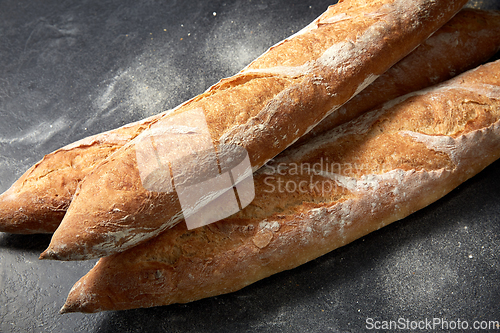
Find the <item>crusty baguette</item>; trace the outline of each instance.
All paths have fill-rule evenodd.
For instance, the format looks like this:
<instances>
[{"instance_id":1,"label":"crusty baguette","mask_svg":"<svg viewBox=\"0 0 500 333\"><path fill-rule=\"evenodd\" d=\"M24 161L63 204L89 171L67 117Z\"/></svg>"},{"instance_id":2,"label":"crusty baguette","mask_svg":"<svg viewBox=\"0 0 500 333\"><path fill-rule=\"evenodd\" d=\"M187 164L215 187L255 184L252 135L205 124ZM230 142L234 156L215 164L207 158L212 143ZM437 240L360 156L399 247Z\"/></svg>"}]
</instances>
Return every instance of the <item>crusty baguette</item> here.
<instances>
[{"instance_id":1,"label":"crusty baguette","mask_svg":"<svg viewBox=\"0 0 500 333\"><path fill-rule=\"evenodd\" d=\"M301 146L291 148L257 173L255 179L257 194L252 204L234 216L204 227L188 231L183 223L147 242L127 251L100 259L97 265L74 285L61 312L91 312L137 308L188 302L237 290L277 272L293 268L346 244L424 207L440 198L500 157L500 60L468 72L441 85L402 97L313 139Z\"/></svg>"},{"instance_id":2,"label":"crusty baguette","mask_svg":"<svg viewBox=\"0 0 500 333\"><path fill-rule=\"evenodd\" d=\"M56 230L64 216L79 183L94 167L115 151L134 138L159 116L154 116L141 121L126 125L120 128L85 138L57 150L47 155L23 174L9 189L0 196L0 231L5 232L25 234L42 233L51 233Z\"/></svg>"},{"instance_id":3,"label":"crusty baguette","mask_svg":"<svg viewBox=\"0 0 500 333\"><path fill-rule=\"evenodd\" d=\"M418 90L443 81L487 61L500 48L500 16L498 12L467 9L463 9L449 22L434 34L414 51L382 75L377 80L346 104L337 112L329 116L299 140L296 144L303 143L305 139L332 128L389 100L413 91ZM0 231L15 233L53 233L59 225L69 205L78 184L95 166L119 148L137 136L160 116L154 116L135 123L81 140L47 155L42 160L32 167L4 193L0 197Z\"/></svg>"},{"instance_id":4,"label":"crusty baguette","mask_svg":"<svg viewBox=\"0 0 500 333\"><path fill-rule=\"evenodd\" d=\"M359 94L354 97L339 110L326 118L308 133L299 139L300 143L317 134L327 131L351 119L388 101L416 90L420 90L452 78L456 75L476 67L490 59L490 57L498 51L495 43L500 37L498 33L498 23L500 19L500 11L479 11L467 8L462 10L453 19L406 57L381 76ZM459 59L471 57L477 50L476 48L484 50L488 49L494 53L485 52L483 60L452 64ZM489 41L478 36L485 34L491 35ZM481 31L481 26L486 27Z\"/></svg>"},{"instance_id":5,"label":"crusty baguette","mask_svg":"<svg viewBox=\"0 0 500 333\"><path fill-rule=\"evenodd\" d=\"M148 191L143 185L136 156L143 138L154 137L155 145L167 147L171 163L184 156L184 151L178 151L174 148L199 135L200 126L191 124L191 113L202 111L214 148L240 146L247 151L253 172L259 168L311 129L316 124L338 108L411 51L458 12L467 0L386 0L372 1L350 0L332 6L316 20L297 34L273 47L235 76L221 81L203 94L183 104L158 122L153 130L146 132L115 152L89 174L80 184L61 224L54 234L47 250L42 253L41 259L78 260L95 258L123 251L149 239L179 222L183 215L176 192ZM211 171L212 165L206 156L193 157L189 164L192 168L180 172L181 183L193 177ZM159 179L158 183L169 183L171 179ZM175 118L182 124L169 124ZM186 132L185 126L195 126Z\"/></svg>"}]
</instances>

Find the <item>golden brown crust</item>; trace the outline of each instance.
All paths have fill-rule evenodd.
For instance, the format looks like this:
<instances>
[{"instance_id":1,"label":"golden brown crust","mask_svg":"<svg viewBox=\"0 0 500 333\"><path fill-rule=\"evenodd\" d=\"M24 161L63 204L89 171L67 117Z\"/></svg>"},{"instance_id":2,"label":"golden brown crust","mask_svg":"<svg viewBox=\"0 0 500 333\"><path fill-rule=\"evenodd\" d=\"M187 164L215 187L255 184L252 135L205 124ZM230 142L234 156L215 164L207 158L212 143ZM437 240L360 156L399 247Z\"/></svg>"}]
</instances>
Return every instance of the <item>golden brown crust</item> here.
<instances>
[{"instance_id":1,"label":"golden brown crust","mask_svg":"<svg viewBox=\"0 0 500 333\"><path fill-rule=\"evenodd\" d=\"M182 223L154 239L127 251L104 258L72 288L62 312L92 312L147 307L190 301L234 291L267 276L300 265L416 211L435 201L500 157L500 60L469 72L436 87L407 95L313 139L302 146L291 148L274 160L272 164L255 174L256 198L244 211L222 221L190 231ZM295 191L290 191L286 184L295 184Z\"/></svg>"},{"instance_id":2,"label":"golden brown crust","mask_svg":"<svg viewBox=\"0 0 500 333\"><path fill-rule=\"evenodd\" d=\"M153 116L142 121L129 124L117 129L85 138L57 150L47 155L23 174L7 191L0 195L1 212L0 217L0 231L15 233L51 233L56 230L67 210L78 185L92 169L115 151L134 138L148 126L157 116Z\"/></svg>"},{"instance_id":3,"label":"golden brown crust","mask_svg":"<svg viewBox=\"0 0 500 333\"><path fill-rule=\"evenodd\" d=\"M166 120L173 116L195 110L203 110L214 145L237 145L247 150L254 171L294 142L330 113L339 107L413 49L447 21L465 4L465 0L443 1L420 0L416 1L386 0L382 1L345 1L329 8L327 12L295 36L278 44L234 77L222 81L201 95L184 104L158 122ZM178 223L181 212L176 193L149 192L142 186L136 159L137 138L117 151L98 167L82 182L60 226L55 232L50 245L40 258L71 260L94 258L122 251L157 235L162 231ZM347 14L347 23L336 18ZM298 51L291 61L287 54ZM162 144L161 138L155 137L157 144ZM260 85L265 88L256 91Z\"/></svg>"},{"instance_id":4,"label":"golden brown crust","mask_svg":"<svg viewBox=\"0 0 500 333\"><path fill-rule=\"evenodd\" d=\"M457 15L422 44L413 52L392 67L369 86L347 103L337 112L330 115L308 133L299 139L298 143L304 142L310 138L348 121L390 100L417 90L426 88L452 78L456 75L476 67L490 59L498 51L500 44L500 11L485 11L469 9L463 9ZM472 56L480 49L483 57Z\"/></svg>"}]
</instances>

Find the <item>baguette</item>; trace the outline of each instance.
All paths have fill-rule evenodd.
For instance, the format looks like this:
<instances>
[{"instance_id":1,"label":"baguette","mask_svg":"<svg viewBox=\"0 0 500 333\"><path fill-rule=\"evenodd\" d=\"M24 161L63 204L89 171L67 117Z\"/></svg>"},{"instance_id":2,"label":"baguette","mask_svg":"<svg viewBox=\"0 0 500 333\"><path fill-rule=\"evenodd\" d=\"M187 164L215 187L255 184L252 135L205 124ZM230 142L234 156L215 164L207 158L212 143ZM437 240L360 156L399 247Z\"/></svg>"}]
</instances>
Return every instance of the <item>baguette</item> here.
<instances>
[{"instance_id":1,"label":"baguette","mask_svg":"<svg viewBox=\"0 0 500 333\"><path fill-rule=\"evenodd\" d=\"M351 0L339 2L297 34L273 47L235 76L221 81L203 94L183 104L105 160L81 182L68 209L47 250L42 253L40 259L79 260L96 258L123 251L156 236L179 222L183 215L176 191L149 191L143 186L136 155L141 149L142 140L154 140L155 144L168 152L170 164L162 170L167 170L190 150L203 147L197 145L207 138L214 147L240 147L248 153L251 169L255 171L311 129L326 116L333 112L417 46L458 12L467 0L438 1L424 0L412 1L394 0L372 1ZM178 170L180 184L216 171L210 156L190 155L189 168ZM201 125L191 123L200 111L207 126L207 133L203 133ZM156 180L153 185L170 184L170 177ZM152 168L154 164L147 164L145 168Z\"/></svg>"},{"instance_id":2,"label":"baguette","mask_svg":"<svg viewBox=\"0 0 500 333\"><path fill-rule=\"evenodd\" d=\"M189 302L216 295L232 292L273 274L296 267L404 217L436 201L500 157L500 60L468 72L441 85L401 97L311 140L302 146L291 148L255 174L256 198L246 209L222 221L190 231L182 224L137 247L99 260L96 266L74 285L61 312L91 312L137 308Z\"/></svg>"},{"instance_id":3,"label":"baguette","mask_svg":"<svg viewBox=\"0 0 500 333\"><path fill-rule=\"evenodd\" d=\"M64 216L80 181L98 164L111 154L141 133L159 115L157 115L138 122L126 125L121 128L91 136L75 142L46 155L43 159L29 169L6 191L0 197L0 232L6 232L22 234L52 233L56 230Z\"/></svg>"},{"instance_id":4,"label":"baguette","mask_svg":"<svg viewBox=\"0 0 500 333\"><path fill-rule=\"evenodd\" d=\"M500 37L498 33L498 23L500 19L500 11L479 11L465 8L437 32L423 43L417 49L395 65L360 93L355 96L338 111L328 116L308 133L299 139L299 143L348 121L388 101L411 92L432 86L449 79L461 73L476 67L490 59L498 51L496 43ZM486 51L483 58L474 61L451 65L450 61L454 62L461 58L468 59L479 49L484 50L489 49L492 53ZM491 35L488 39L484 39L479 36L485 34ZM484 30L480 29L479 26L484 26ZM462 34L461 29L465 29Z\"/></svg>"},{"instance_id":5,"label":"baguette","mask_svg":"<svg viewBox=\"0 0 500 333\"><path fill-rule=\"evenodd\" d=\"M449 22L434 34L414 51L382 75L373 83L347 103L337 112L330 115L295 144L301 144L308 138L332 128L389 100L443 81L485 62L500 49L500 16L498 12L467 9L463 9ZM0 195L0 231L14 233L52 233L56 230L65 214L79 182L99 163L138 135L160 116L156 115L120 128L89 137L57 150L47 155L14 183L9 190Z\"/></svg>"}]
</instances>

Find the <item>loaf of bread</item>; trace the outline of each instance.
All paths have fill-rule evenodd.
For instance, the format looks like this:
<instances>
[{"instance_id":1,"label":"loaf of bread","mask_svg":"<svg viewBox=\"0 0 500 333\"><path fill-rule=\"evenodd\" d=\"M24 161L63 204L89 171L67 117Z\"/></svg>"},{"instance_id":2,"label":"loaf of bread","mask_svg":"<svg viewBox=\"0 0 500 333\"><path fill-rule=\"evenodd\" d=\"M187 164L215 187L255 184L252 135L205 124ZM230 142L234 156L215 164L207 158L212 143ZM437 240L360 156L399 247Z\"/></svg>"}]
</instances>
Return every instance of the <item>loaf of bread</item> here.
<instances>
[{"instance_id":1,"label":"loaf of bread","mask_svg":"<svg viewBox=\"0 0 500 333\"><path fill-rule=\"evenodd\" d=\"M484 63L500 49L500 16L498 12L467 9L463 9L453 19L440 29L414 51L382 75L373 83L346 104L338 111L329 116L299 140L296 144L303 143L305 139L332 128L389 100L443 81L455 75ZM135 123L81 140L47 155L14 183L8 191L0 195L0 231L15 233L53 233L59 225L67 209L78 184L94 167L119 148L134 138L155 121L158 116L154 116Z\"/></svg>"},{"instance_id":2,"label":"loaf of bread","mask_svg":"<svg viewBox=\"0 0 500 333\"><path fill-rule=\"evenodd\" d=\"M466 0L418 0L414 1L394 0L363 1L350 0L332 6L314 22L292 37L271 48L237 75L219 82L203 94L192 99L161 118L147 130L104 160L80 183L71 203L47 250L42 253L41 259L77 260L95 258L123 251L156 236L182 220L183 213L176 191L162 189L202 180L216 173L219 167L213 163L222 157L211 155L210 146L215 150L238 147L248 153L251 170L255 171L306 133L327 116L336 110L411 51L458 12ZM168 154L139 165L138 160L146 140ZM174 180L167 174L163 177L154 178L146 190L140 169L154 169L159 163L161 171L174 173ZM210 192L192 207L203 207L207 197L216 195Z\"/></svg>"},{"instance_id":3,"label":"loaf of bread","mask_svg":"<svg viewBox=\"0 0 500 333\"><path fill-rule=\"evenodd\" d=\"M248 207L230 218L193 230L187 230L184 222L147 242L124 252L100 259L96 266L74 285L61 312L91 312L137 308L188 302L237 290L277 272L293 268L335 249L416 211L437 200L500 157L500 60L478 68L440 85L401 97L309 141L301 146L290 148L255 174L256 198Z\"/></svg>"},{"instance_id":4,"label":"loaf of bread","mask_svg":"<svg viewBox=\"0 0 500 333\"><path fill-rule=\"evenodd\" d=\"M56 230L64 216L80 181L98 164L115 151L137 136L141 132L158 116L154 116L136 123L129 124L124 127L85 138L55 151L47 155L23 174L7 191L0 195L0 232L6 232L23 234L44 233L51 233Z\"/></svg>"},{"instance_id":5,"label":"loaf of bread","mask_svg":"<svg viewBox=\"0 0 500 333\"><path fill-rule=\"evenodd\" d=\"M354 97L337 112L333 113L321 122L308 133L299 139L300 143L317 134L327 131L351 119L388 101L411 92L431 86L452 78L456 75L476 67L490 59L492 55L498 52L498 42L500 38L498 34L498 25L500 21L500 11L481 11L466 8L462 10L449 22L423 43L413 52L386 72L360 93ZM484 53L482 59L477 58L473 61L465 61L465 59L472 59L472 55L480 50ZM489 35L488 39L479 37ZM463 63L459 64L461 58Z\"/></svg>"}]
</instances>

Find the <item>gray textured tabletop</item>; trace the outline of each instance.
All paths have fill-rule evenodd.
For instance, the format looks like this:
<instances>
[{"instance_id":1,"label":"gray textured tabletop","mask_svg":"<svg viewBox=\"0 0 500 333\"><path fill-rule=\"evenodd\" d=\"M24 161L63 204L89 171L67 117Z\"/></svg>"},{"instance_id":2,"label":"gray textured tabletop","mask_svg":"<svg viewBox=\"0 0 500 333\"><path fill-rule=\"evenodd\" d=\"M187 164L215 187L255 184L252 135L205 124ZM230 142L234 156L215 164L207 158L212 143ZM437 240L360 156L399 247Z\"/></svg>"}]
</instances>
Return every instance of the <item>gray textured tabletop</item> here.
<instances>
[{"instance_id":1,"label":"gray textured tabletop","mask_svg":"<svg viewBox=\"0 0 500 333\"><path fill-rule=\"evenodd\" d=\"M370 320L398 320L412 322L438 319L450 322L500 321L500 160L437 202L401 221L397 222L296 269L275 275L234 293L182 305L84 315L58 313L71 286L93 266L96 261L74 262L41 262L37 258L49 243L50 235L13 235L0 233L0 332L357 332L369 329ZM0 4L0 192L4 191L29 167L49 152L86 136L114 128L173 107L204 90L221 78L232 75L276 42L292 34L321 14L331 2L327 1L242 0L228 1L127 1L119 0L53 1L3 0ZM472 6L488 9L500 9L498 0L469 2Z\"/></svg>"}]
</instances>

